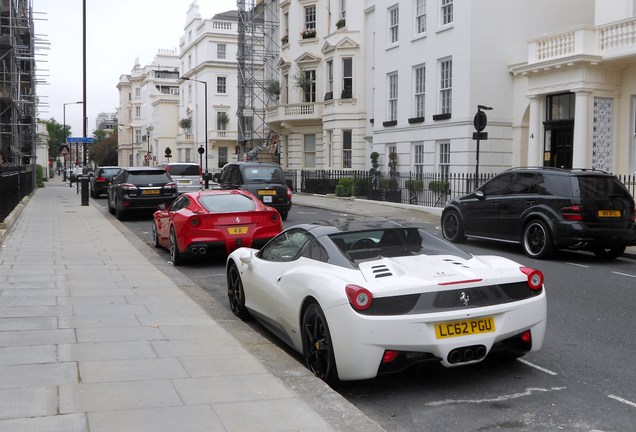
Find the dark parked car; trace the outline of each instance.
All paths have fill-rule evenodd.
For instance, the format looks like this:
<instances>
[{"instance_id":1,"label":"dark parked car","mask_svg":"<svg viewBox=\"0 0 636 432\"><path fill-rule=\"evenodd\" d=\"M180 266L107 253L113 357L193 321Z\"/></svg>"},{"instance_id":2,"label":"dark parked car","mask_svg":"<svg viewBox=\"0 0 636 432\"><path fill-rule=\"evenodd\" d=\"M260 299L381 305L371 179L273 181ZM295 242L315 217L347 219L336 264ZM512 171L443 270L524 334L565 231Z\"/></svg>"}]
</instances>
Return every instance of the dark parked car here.
<instances>
[{"instance_id":1,"label":"dark parked car","mask_svg":"<svg viewBox=\"0 0 636 432\"><path fill-rule=\"evenodd\" d=\"M286 182L282 169L279 164L254 161L247 161L245 162L234 162L226 164L222 169L221 173L215 177L223 189L241 189L249 191L257 197L266 205L275 208L280 214L282 219L286 220L287 216L292 204L292 193Z\"/></svg>"},{"instance_id":2,"label":"dark parked car","mask_svg":"<svg viewBox=\"0 0 636 432\"><path fill-rule=\"evenodd\" d=\"M169 205L178 195L176 185L165 169L150 167L129 167L121 168L108 189L108 206L109 212L121 220L131 211L144 211L155 212L160 204Z\"/></svg>"},{"instance_id":3,"label":"dark parked car","mask_svg":"<svg viewBox=\"0 0 636 432\"><path fill-rule=\"evenodd\" d=\"M604 259L612 259L622 255L628 245L636 243L636 212L634 199L620 181L613 175L595 170L583 170L540 167L536 168L514 168L497 175L471 194L450 201L442 212L442 229L444 237L456 243L464 241L466 237L470 237L520 243L528 256L535 258L548 258L558 249L587 250Z\"/></svg>"},{"instance_id":4,"label":"dark parked car","mask_svg":"<svg viewBox=\"0 0 636 432\"><path fill-rule=\"evenodd\" d=\"M106 194L108 192L108 188L111 183L113 179L120 169L120 167L116 166L106 166L102 167L99 167L95 172L90 178L90 188L91 196L95 198L102 194Z\"/></svg>"}]
</instances>

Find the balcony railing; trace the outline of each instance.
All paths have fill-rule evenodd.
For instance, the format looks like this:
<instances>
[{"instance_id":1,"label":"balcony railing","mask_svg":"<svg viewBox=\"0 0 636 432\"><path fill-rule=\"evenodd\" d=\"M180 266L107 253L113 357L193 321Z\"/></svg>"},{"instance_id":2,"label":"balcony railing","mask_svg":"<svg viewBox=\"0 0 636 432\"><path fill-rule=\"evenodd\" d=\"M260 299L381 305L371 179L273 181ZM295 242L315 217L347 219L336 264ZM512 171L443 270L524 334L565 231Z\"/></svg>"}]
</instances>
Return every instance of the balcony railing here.
<instances>
[{"instance_id":1,"label":"balcony railing","mask_svg":"<svg viewBox=\"0 0 636 432\"><path fill-rule=\"evenodd\" d=\"M636 17L596 27L584 25L535 39L529 42L528 64L563 59L576 56L597 56L603 58L613 58L636 53Z\"/></svg>"},{"instance_id":2,"label":"balcony railing","mask_svg":"<svg viewBox=\"0 0 636 432\"><path fill-rule=\"evenodd\" d=\"M266 114L266 121L282 121L305 120L318 119L322 117L323 105L322 103L315 103L302 103L278 105L267 109Z\"/></svg>"}]
</instances>

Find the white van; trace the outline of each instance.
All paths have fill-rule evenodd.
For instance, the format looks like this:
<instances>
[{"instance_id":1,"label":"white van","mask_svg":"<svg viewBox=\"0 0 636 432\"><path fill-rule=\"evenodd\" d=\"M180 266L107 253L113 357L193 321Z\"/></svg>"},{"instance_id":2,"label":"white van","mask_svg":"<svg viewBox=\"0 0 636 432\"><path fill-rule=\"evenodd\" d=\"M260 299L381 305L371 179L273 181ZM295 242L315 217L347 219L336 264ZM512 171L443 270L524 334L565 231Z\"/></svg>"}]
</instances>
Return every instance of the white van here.
<instances>
[{"instance_id":1,"label":"white van","mask_svg":"<svg viewBox=\"0 0 636 432\"><path fill-rule=\"evenodd\" d=\"M195 163L163 163L159 166L165 169L177 185L177 189L179 194L201 190L203 185L201 166Z\"/></svg>"}]
</instances>

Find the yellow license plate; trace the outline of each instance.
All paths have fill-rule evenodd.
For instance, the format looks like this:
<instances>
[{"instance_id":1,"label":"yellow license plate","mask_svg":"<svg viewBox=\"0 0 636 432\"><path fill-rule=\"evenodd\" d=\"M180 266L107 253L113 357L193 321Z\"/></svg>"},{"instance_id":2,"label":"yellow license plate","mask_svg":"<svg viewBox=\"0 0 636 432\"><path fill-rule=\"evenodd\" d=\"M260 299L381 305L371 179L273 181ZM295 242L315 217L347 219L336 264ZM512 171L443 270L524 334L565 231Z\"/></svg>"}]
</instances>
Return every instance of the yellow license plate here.
<instances>
[{"instance_id":1,"label":"yellow license plate","mask_svg":"<svg viewBox=\"0 0 636 432\"><path fill-rule=\"evenodd\" d=\"M178 183L181 184L190 184L190 180L178 180Z\"/></svg>"},{"instance_id":2,"label":"yellow license plate","mask_svg":"<svg viewBox=\"0 0 636 432\"><path fill-rule=\"evenodd\" d=\"M476 319L456 321L435 324L436 339L440 339L463 336L493 332L495 331L495 325L492 317L485 317Z\"/></svg>"},{"instance_id":3,"label":"yellow license plate","mask_svg":"<svg viewBox=\"0 0 636 432\"><path fill-rule=\"evenodd\" d=\"M147 195L158 195L160 194L160 190L156 189L147 189L142 191L142 194Z\"/></svg>"},{"instance_id":4,"label":"yellow license plate","mask_svg":"<svg viewBox=\"0 0 636 432\"><path fill-rule=\"evenodd\" d=\"M227 230L230 235L240 235L247 234L248 232L248 227L228 227Z\"/></svg>"},{"instance_id":5,"label":"yellow license plate","mask_svg":"<svg viewBox=\"0 0 636 432\"><path fill-rule=\"evenodd\" d=\"M276 190L259 190L257 191L258 195L276 195Z\"/></svg>"},{"instance_id":6,"label":"yellow license plate","mask_svg":"<svg viewBox=\"0 0 636 432\"><path fill-rule=\"evenodd\" d=\"M598 210L597 215L598 213L598 217L621 217L621 211L619 210Z\"/></svg>"}]
</instances>

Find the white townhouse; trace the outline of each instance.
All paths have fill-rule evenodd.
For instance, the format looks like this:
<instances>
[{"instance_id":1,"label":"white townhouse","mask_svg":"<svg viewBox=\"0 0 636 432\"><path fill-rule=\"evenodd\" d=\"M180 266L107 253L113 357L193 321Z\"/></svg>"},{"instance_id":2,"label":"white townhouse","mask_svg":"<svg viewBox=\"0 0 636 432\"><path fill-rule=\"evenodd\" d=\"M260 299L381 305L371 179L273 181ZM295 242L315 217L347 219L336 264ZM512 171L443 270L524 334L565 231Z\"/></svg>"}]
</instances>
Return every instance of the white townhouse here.
<instances>
[{"instance_id":1,"label":"white townhouse","mask_svg":"<svg viewBox=\"0 0 636 432\"><path fill-rule=\"evenodd\" d=\"M397 153L397 170L403 172L447 174L475 172L479 155L479 172L496 172L511 166L526 164L519 136L513 134L514 111L521 100L514 97L515 81L508 67L525 59L529 36L573 25L589 18L591 11L589 2L577 0L561 0L557 2L544 0L405 0L388 2L368 0L365 12L368 87L369 111L368 134L372 136L373 150L380 154L380 166L386 172L389 153ZM486 113L488 138L480 140L477 154L477 141L473 139L475 117L478 111Z\"/></svg>"},{"instance_id":2,"label":"white townhouse","mask_svg":"<svg viewBox=\"0 0 636 432\"><path fill-rule=\"evenodd\" d=\"M533 165L544 165L601 169L616 174L636 174L636 0L580 0L570 7L563 5L556 10L561 18L573 13L579 17L574 23L557 21L557 28L545 29L534 27L526 46L524 59L519 62L510 62L509 69L514 78L513 137L518 148L513 161ZM546 7L539 11L531 8L529 18L538 27L543 19L554 19L555 9Z\"/></svg>"},{"instance_id":3,"label":"white townhouse","mask_svg":"<svg viewBox=\"0 0 636 432\"><path fill-rule=\"evenodd\" d=\"M171 161L192 162L201 163L204 172L207 166L209 173L213 173L230 160L236 160L236 149L238 124L236 118L238 95L237 55L238 51L238 11L230 11L216 15L210 19L201 19L198 5L195 0L190 6L187 15L184 34L181 38L179 60L181 73L180 82L181 92L178 117L180 126L177 137L177 158Z\"/></svg>"},{"instance_id":4,"label":"white townhouse","mask_svg":"<svg viewBox=\"0 0 636 432\"><path fill-rule=\"evenodd\" d=\"M121 75L117 87L119 94L118 125L118 165L123 166L154 166L165 161L165 151L168 147L173 153L178 126L179 86L177 82L179 76L177 50L159 50L151 64L142 67L137 60L130 74Z\"/></svg>"},{"instance_id":5,"label":"white townhouse","mask_svg":"<svg viewBox=\"0 0 636 432\"><path fill-rule=\"evenodd\" d=\"M272 37L280 43L279 57L274 75L280 84L280 94L277 102L266 109L266 121L269 128L278 134L282 166L291 169L368 169L368 143L365 139L368 82L365 78L366 67L363 1L341 0L266 0L267 5L278 11L278 25Z\"/></svg>"}]
</instances>

